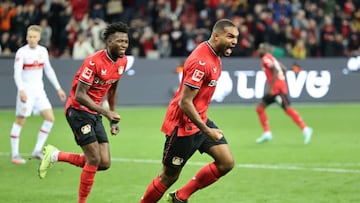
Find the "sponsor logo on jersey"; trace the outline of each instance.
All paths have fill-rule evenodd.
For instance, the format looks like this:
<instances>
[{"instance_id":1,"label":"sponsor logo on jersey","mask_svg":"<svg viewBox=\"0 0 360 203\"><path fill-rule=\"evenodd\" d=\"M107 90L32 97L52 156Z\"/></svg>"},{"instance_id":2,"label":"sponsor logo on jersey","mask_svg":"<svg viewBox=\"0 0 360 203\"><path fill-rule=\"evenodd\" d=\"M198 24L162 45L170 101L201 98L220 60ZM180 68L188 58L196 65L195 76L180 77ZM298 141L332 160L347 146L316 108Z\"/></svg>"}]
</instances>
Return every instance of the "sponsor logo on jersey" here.
<instances>
[{"instance_id":1,"label":"sponsor logo on jersey","mask_svg":"<svg viewBox=\"0 0 360 203\"><path fill-rule=\"evenodd\" d=\"M112 84L116 82L118 80L107 80L109 81L102 80L98 77L94 77L94 79L93 83L101 85L110 84Z\"/></svg>"},{"instance_id":2,"label":"sponsor logo on jersey","mask_svg":"<svg viewBox=\"0 0 360 203\"><path fill-rule=\"evenodd\" d=\"M81 127L81 131L83 134L87 134L91 132L91 128L90 124L87 124Z\"/></svg>"},{"instance_id":3,"label":"sponsor logo on jersey","mask_svg":"<svg viewBox=\"0 0 360 203\"><path fill-rule=\"evenodd\" d=\"M179 166L183 163L184 159L176 156L174 158L173 156L172 163L174 165Z\"/></svg>"},{"instance_id":4,"label":"sponsor logo on jersey","mask_svg":"<svg viewBox=\"0 0 360 203\"><path fill-rule=\"evenodd\" d=\"M197 69L196 69L193 74L192 76L192 80L196 82L198 82L204 77L205 73L204 72Z\"/></svg>"},{"instance_id":5,"label":"sponsor logo on jersey","mask_svg":"<svg viewBox=\"0 0 360 203\"><path fill-rule=\"evenodd\" d=\"M93 71L87 67L86 66L81 75L81 76L86 79L90 79L90 78L92 75Z\"/></svg>"}]
</instances>

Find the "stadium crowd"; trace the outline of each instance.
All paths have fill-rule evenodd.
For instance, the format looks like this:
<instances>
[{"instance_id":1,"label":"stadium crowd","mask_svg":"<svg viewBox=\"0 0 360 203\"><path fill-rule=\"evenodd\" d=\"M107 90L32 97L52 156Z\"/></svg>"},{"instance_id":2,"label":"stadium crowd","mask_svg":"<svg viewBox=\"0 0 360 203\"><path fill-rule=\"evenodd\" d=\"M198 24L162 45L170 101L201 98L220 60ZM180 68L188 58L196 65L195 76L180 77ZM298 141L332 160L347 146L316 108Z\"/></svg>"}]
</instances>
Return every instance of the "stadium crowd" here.
<instances>
[{"instance_id":1,"label":"stadium crowd","mask_svg":"<svg viewBox=\"0 0 360 203\"><path fill-rule=\"evenodd\" d=\"M223 18L230 18L238 25L240 32L239 43L231 56L236 57L253 57L257 55L256 49L261 42L269 42L273 47L274 55L278 57L292 57L301 59L308 57L347 57L359 51L360 43L360 1L352 0L232 0L11 0L2 0L0 4L0 15L1 55L10 55L25 43L26 30L29 25L38 24L43 28L40 43L48 48L51 58L72 57L80 59L92 52L104 48L104 44L101 39L101 32L107 24L117 21L122 21L130 25L130 46L128 50L128 54L141 57L179 57L186 56L201 42L208 38L214 21Z\"/></svg>"}]
</instances>

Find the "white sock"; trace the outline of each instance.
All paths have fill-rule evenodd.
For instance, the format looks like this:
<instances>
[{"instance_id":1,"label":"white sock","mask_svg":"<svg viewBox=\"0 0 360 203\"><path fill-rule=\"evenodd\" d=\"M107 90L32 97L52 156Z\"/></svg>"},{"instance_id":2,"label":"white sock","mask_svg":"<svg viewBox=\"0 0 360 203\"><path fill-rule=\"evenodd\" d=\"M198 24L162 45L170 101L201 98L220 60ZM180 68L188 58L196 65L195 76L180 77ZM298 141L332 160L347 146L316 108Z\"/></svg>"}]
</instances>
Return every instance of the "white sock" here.
<instances>
[{"instance_id":1,"label":"white sock","mask_svg":"<svg viewBox=\"0 0 360 203\"><path fill-rule=\"evenodd\" d=\"M12 157L20 155L19 154L19 147L20 137L20 133L23 127L15 123L14 122L10 133L12 135L10 135L11 153Z\"/></svg>"},{"instance_id":2,"label":"white sock","mask_svg":"<svg viewBox=\"0 0 360 203\"><path fill-rule=\"evenodd\" d=\"M306 134L310 129L307 125L304 129L303 127L303 131L302 129L304 135L306 135Z\"/></svg>"},{"instance_id":3,"label":"white sock","mask_svg":"<svg viewBox=\"0 0 360 203\"><path fill-rule=\"evenodd\" d=\"M41 152L44 145L52 128L53 124L53 122L47 121L45 120L42 125L39 131L37 141L34 150L34 152Z\"/></svg>"},{"instance_id":4,"label":"white sock","mask_svg":"<svg viewBox=\"0 0 360 203\"><path fill-rule=\"evenodd\" d=\"M57 162L58 160L59 150L57 150L52 153L54 154L51 154L51 162Z\"/></svg>"},{"instance_id":5,"label":"white sock","mask_svg":"<svg viewBox=\"0 0 360 203\"><path fill-rule=\"evenodd\" d=\"M267 131L262 134L267 137L267 136L271 136L271 131Z\"/></svg>"}]
</instances>

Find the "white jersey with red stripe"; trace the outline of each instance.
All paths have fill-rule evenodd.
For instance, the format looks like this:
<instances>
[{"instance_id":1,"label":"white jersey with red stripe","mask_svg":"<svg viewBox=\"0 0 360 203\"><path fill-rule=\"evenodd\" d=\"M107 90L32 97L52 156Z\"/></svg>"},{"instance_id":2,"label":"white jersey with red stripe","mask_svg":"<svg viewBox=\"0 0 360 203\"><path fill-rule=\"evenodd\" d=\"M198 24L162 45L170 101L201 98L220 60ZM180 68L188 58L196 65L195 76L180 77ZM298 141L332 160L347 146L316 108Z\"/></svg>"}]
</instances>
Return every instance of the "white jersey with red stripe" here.
<instances>
[{"instance_id":1,"label":"white jersey with red stripe","mask_svg":"<svg viewBox=\"0 0 360 203\"><path fill-rule=\"evenodd\" d=\"M60 85L57 78L53 68L50 63L49 59L49 55L47 49L39 44L34 48L30 48L30 45L25 45L17 50L15 58L14 67L14 79L17 87L19 91L22 90L44 90L43 75L43 70L47 77L52 84L56 90L60 89Z\"/></svg>"}]
</instances>

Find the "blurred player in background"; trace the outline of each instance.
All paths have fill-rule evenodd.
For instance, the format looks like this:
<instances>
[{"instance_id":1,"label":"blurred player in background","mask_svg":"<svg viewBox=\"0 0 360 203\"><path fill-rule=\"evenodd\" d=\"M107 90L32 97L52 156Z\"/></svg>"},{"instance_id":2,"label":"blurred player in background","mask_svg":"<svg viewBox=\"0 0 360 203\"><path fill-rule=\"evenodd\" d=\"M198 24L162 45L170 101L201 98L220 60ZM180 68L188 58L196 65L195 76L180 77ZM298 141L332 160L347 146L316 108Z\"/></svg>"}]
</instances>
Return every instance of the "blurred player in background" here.
<instances>
[{"instance_id":1,"label":"blurred player in background","mask_svg":"<svg viewBox=\"0 0 360 203\"><path fill-rule=\"evenodd\" d=\"M275 102L281 106L288 116L290 116L295 123L299 126L303 133L304 137L304 144L308 144L310 142L313 130L313 129L307 126L299 114L295 109L290 106L290 102L288 96L288 88L286 82L285 66L278 61L271 53L271 47L268 43L263 43L259 45L258 53L261 58L262 68L264 71L266 76L266 80L268 87L267 91L262 99L256 108L259 119L264 131L261 137L256 140L257 143L263 143L272 139L272 135L270 129L268 119L265 110L269 105Z\"/></svg>"},{"instance_id":2,"label":"blurred player in background","mask_svg":"<svg viewBox=\"0 0 360 203\"><path fill-rule=\"evenodd\" d=\"M55 118L51 105L44 89L43 76L43 71L44 73L55 88L61 101L66 101L66 95L59 83L54 70L50 63L47 49L39 44L41 31L41 27L37 25L30 25L27 30L27 45L24 46L18 49L15 56L14 69L14 79L18 90L16 104L16 118L10 133L12 162L16 164L25 164L26 162L19 154L20 133L28 117L33 113L36 115L40 114L44 120L37 137L37 141L32 153L32 158L42 159L42 153L41 151L53 126Z\"/></svg>"},{"instance_id":3,"label":"blurred player in background","mask_svg":"<svg viewBox=\"0 0 360 203\"><path fill-rule=\"evenodd\" d=\"M222 130L221 130L210 120L206 114L222 70L221 60L220 56L229 56L237 43L239 32L237 27L229 20L223 19L216 22L213 28L211 36L209 40L200 44L185 61L182 79L179 89L175 94L169 105L162 127L162 131L166 136L163 154L163 167L161 172L152 181L140 201L142 203L153 203L158 202L169 187L176 182L185 164L197 150L201 153L206 153L212 157L214 161L202 167L194 177L186 184L178 190L167 195L167 201L175 203L186 202L193 193L210 185L229 172L234 167L234 160Z\"/></svg>"},{"instance_id":4,"label":"blurred player in background","mask_svg":"<svg viewBox=\"0 0 360 203\"><path fill-rule=\"evenodd\" d=\"M120 79L125 71L127 64L127 59L125 52L129 45L128 32L128 26L123 23L119 22L108 25L103 34L107 49L101 50L86 58L74 78L69 98L66 103L65 112L67 120L73 132L76 142L81 148L84 154L62 152L52 145L48 145L44 147L44 157L39 167L39 177L44 178L50 165L56 162L66 162L82 168L78 193L78 203L85 203L94 183L95 175L98 170L105 170L109 168L111 163L108 139L102 120L102 116L106 117L109 121L112 135L117 135L119 132L118 122L120 121L120 116L116 111L116 107L118 95L118 84ZM100 103L106 95L109 105L109 109L103 108Z\"/></svg>"}]
</instances>

